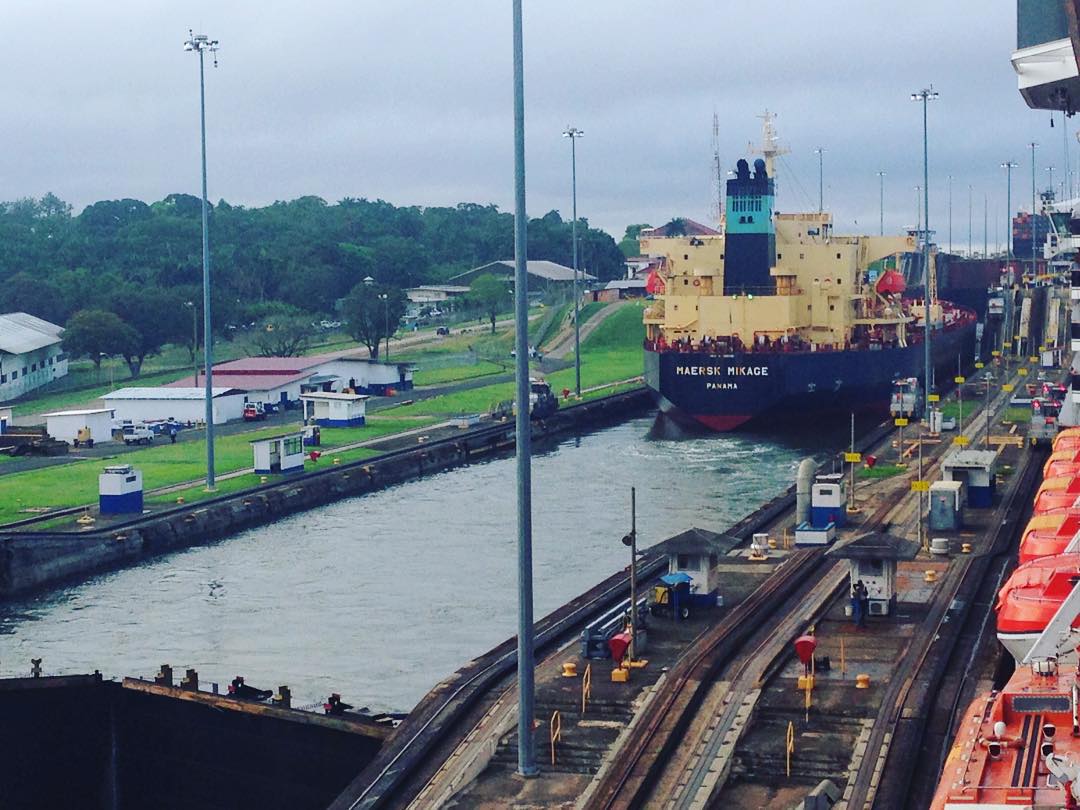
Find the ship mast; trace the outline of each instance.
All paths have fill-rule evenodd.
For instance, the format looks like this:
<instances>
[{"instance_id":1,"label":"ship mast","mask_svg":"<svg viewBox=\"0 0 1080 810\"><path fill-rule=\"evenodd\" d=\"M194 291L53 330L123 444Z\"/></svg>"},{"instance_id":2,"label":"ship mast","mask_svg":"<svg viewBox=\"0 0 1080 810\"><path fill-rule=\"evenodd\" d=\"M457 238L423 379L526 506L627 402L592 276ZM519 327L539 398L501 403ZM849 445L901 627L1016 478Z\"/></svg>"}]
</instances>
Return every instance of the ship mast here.
<instances>
[{"instance_id":1,"label":"ship mast","mask_svg":"<svg viewBox=\"0 0 1080 810\"><path fill-rule=\"evenodd\" d=\"M721 161L718 114L714 110L713 119L712 137L713 155L713 168L716 182L717 202L717 220L720 226L720 230L723 231L726 223L726 210L724 200L724 188L725 174L723 170Z\"/></svg>"},{"instance_id":2,"label":"ship mast","mask_svg":"<svg viewBox=\"0 0 1080 810\"><path fill-rule=\"evenodd\" d=\"M762 141L760 145L756 146L752 144L748 145L748 151L751 156L759 154L765 159L767 177L775 179L776 175L774 165L775 159L790 152L788 148L780 145L773 123L776 115L766 109L763 114L756 116L763 120L762 131Z\"/></svg>"}]
</instances>

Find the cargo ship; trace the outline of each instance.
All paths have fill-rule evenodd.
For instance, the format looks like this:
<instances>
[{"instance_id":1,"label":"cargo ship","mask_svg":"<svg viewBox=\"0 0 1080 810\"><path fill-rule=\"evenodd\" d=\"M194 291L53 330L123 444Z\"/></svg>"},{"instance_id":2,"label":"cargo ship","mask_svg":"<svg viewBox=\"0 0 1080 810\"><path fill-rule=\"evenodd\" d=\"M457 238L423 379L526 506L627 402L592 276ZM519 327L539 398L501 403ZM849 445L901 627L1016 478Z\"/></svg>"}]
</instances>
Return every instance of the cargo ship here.
<instances>
[{"instance_id":1,"label":"cargo ship","mask_svg":"<svg viewBox=\"0 0 1080 810\"><path fill-rule=\"evenodd\" d=\"M932 274L929 301L906 297L900 257L920 249L915 236L847 236L834 234L829 212L785 213L775 212L775 158L784 153L777 141L771 115L765 113L762 152L752 168L744 158L738 161L734 177L728 180L720 230L687 226L679 221L640 233L641 252L659 260L646 285L655 299L645 312L645 379L664 413L720 431L828 414L887 410L894 380L923 374L923 319L929 311L932 327L932 360L939 378L953 378L958 363L975 359L976 315L972 310L936 299Z\"/></svg>"}]
</instances>

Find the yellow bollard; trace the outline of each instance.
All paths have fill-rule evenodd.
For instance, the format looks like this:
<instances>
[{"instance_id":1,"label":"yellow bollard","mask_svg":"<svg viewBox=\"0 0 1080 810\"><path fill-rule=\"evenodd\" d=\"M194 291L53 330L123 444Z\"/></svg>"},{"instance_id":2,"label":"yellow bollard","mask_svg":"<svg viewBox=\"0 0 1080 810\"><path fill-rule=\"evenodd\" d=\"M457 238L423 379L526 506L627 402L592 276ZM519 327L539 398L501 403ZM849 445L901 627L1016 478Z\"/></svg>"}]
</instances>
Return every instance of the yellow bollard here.
<instances>
[{"instance_id":1,"label":"yellow bollard","mask_svg":"<svg viewBox=\"0 0 1080 810\"><path fill-rule=\"evenodd\" d=\"M612 671L611 677L611 681L617 683L627 683L629 679L629 670L619 667Z\"/></svg>"},{"instance_id":2,"label":"yellow bollard","mask_svg":"<svg viewBox=\"0 0 1080 810\"><path fill-rule=\"evenodd\" d=\"M972 550L972 547L970 543L963 543L961 546L961 552L964 554L970 554Z\"/></svg>"},{"instance_id":3,"label":"yellow bollard","mask_svg":"<svg viewBox=\"0 0 1080 810\"><path fill-rule=\"evenodd\" d=\"M856 689L868 689L870 685L870 676L866 673L860 673L856 675Z\"/></svg>"},{"instance_id":4,"label":"yellow bollard","mask_svg":"<svg viewBox=\"0 0 1080 810\"><path fill-rule=\"evenodd\" d=\"M263 475L261 476L260 477L260 483L267 483L268 479L268 477L264 475Z\"/></svg>"},{"instance_id":5,"label":"yellow bollard","mask_svg":"<svg viewBox=\"0 0 1080 810\"><path fill-rule=\"evenodd\" d=\"M336 465L340 465L341 461L340 462L340 458L335 457L334 459L333 457L333 464Z\"/></svg>"},{"instance_id":6,"label":"yellow bollard","mask_svg":"<svg viewBox=\"0 0 1080 810\"><path fill-rule=\"evenodd\" d=\"M568 661L563 663L562 677L567 678L577 677L576 662L572 661Z\"/></svg>"},{"instance_id":7,"label":"yellow bollard","mask_svg":"<svg viewBox=\"0 0 1080 810\"><path fill-rule=\"evenodd\" d=\"M769 536L767 544L770 549L777 549L777 542L775 538Z\"/></svg>"},{"instance_id":8,"label":"yellow bollard","mask_svg":"<svg viewBox=\"0 0 1080 810\"><path fill-rule=\"evenodd\" d=\"M185 503L185 498L182 496L178 496L176 499L176 503L181 505Z\"/></svg>"},{"instance_id":9,"label":"yellow bollard","mask_svg":"<svg viewBox=\"0 0 1080 810\"><path fill-rule=\"evenodd\" d=\"M929 569L924 572L924 583L932 583L936 582L937 575L935 570Z\"/></svg>"}]
</instances>

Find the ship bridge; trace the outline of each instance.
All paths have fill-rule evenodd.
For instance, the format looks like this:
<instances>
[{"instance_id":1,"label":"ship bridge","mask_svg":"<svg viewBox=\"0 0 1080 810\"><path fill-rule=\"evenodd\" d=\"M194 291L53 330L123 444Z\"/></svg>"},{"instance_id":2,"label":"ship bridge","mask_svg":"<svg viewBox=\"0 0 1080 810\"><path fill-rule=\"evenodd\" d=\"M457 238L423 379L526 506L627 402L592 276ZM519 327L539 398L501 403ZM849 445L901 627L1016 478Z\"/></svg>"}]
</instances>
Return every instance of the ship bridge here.
<instances>
[{"instance_id":1,"label":"ship bridge","mask_svg":"<svg viewBox=\"0 0 1080 810\"><path fill-rule=\"evenodd\" d=\"M1076 23L1080 15L1080 0L1017 0L1017 48L1012 57L1012 64L1018 76L1019 90L1030 108L1062 111L1071 116L1080 105L1080 32Z\"/></svg>"}]
</instances>

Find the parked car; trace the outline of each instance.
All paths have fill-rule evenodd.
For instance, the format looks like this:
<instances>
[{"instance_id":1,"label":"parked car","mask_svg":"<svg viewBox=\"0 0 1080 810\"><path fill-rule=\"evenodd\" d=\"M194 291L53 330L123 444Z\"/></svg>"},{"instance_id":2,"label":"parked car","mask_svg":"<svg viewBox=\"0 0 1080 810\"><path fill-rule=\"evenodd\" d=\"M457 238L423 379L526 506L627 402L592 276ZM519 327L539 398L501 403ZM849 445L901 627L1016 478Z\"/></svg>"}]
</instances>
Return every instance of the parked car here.
<instances>
[{"instance_id":1,"label":"parked car","mask_svg":"<svg viewBox=\"0 0 1080 810\"><path fill-rule=\"evenodd\" d=\"M441 336L447 336L451 333L449 327L445 326L439 326L436 330L436 335Z\"/></svg>"},{"instance_id":2,"label":"parked car","mask_svg":"<svg viewBox=\"0 0 1080 810\"><path fill-rule=\"evenodd\" d=\"M154 432L144 424L140 423L124 424L122 430L123 440L126 445L136 444L151 444L154 440Z\"/></svg>"},{"instance_id":3,"label":"parked car","mask_svg":"<svg viewBox=\"0 0 1080 810\"><path fill-rule=\"evenodd\" d=\"M948 431L955 430L957 426L957 422L956 418L951 416L943 417L942 424L942 430L946 430Z\"/></svg>"},{"instance_id":4,"label":"parked car","mask_svg":"<svg viewBox=\"0 0 1080 810\"><path fill-rule=\"evenodd\" d=\"M256 421L267 419L267 414L261 403L249 403L245 405L242 415L243 421Z\"/></svg>"}]
</instances>

